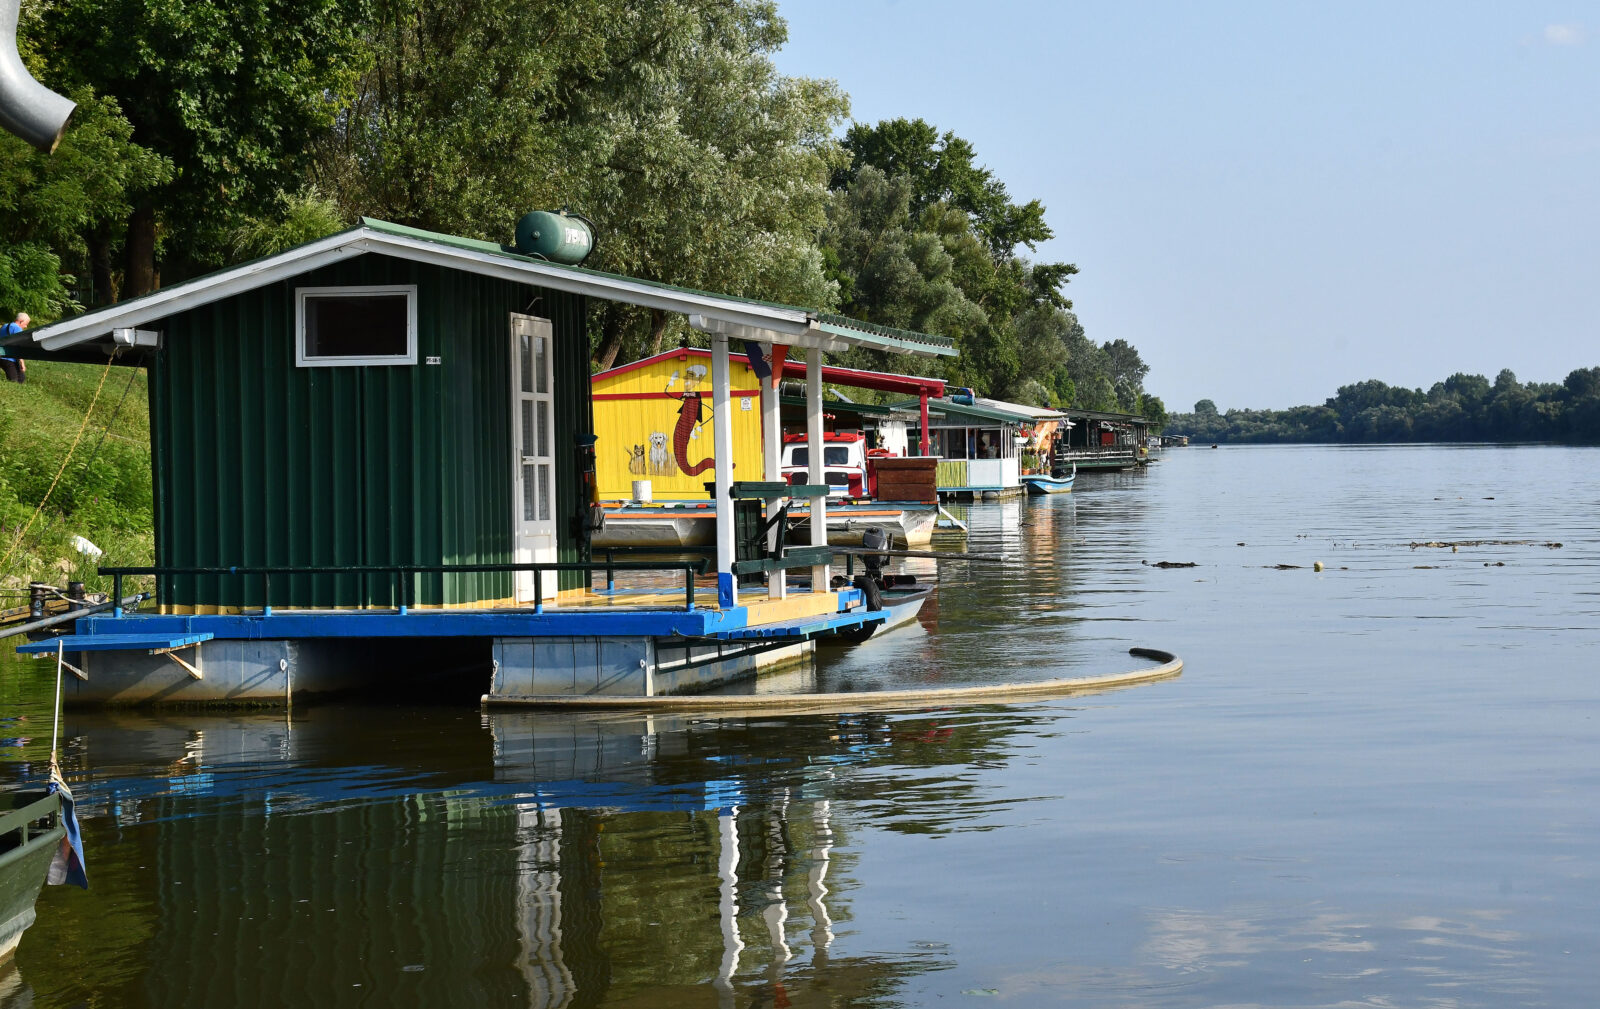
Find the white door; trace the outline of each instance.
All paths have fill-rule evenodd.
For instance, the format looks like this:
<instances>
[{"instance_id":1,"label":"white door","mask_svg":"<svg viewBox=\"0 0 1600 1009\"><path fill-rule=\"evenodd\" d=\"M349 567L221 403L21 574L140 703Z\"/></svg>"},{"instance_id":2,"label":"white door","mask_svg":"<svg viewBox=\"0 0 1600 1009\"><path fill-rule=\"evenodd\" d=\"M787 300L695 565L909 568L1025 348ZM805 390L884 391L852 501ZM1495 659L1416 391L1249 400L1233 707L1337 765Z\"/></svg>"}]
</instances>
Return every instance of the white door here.
<instances>
[{"instance_id":1,"label":"white door","mask_svg":"<svg viewBox=\"0 0 1600 1009\"><path fill-rule=\"evenodd\" d=\"M516 564L557 561L556 512L556 476L553 417L553 341L551 320L513 314L511 328L513 376L514 556ZM534 599L533 572L521 572L514 578L517 603L528 602ZM544 602L554 603L557 584L556 572L544 572L540 591Z\"/></svg>"}]
</instances>

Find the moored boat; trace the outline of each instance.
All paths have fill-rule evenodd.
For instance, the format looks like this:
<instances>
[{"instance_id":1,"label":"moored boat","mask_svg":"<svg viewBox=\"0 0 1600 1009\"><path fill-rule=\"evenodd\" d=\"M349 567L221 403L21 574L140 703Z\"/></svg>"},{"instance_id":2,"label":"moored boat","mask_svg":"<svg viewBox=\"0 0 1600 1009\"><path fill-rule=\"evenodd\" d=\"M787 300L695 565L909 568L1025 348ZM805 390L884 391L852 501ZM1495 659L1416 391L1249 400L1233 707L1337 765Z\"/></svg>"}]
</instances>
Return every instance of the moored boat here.
<instances>
[{"instance_id":1,"label":"moored boat","mask_svg":"<svg viewBox=\"0 0 1600 1009\"><path fill-rule=\"evenodd\" d=\"M0 961L7 959L15 950L24 932L35 921L35 903L66 831L60 812L61 795L39 789L0 792Z\"/></svg>"},{"instance_id":2,"label":"moored boat","mask_svg":"<svg viewBox=\"0 0 1600 1009\"><path fill-rule=\"evenodd\" d=\"M715 540L715 506L705 501L649 503L606 503L604 527L593 534L592 545L597 548L643 547L674 548L707 546ZM938 510L936 504L867 501L861 502L828 502L828 543L839 546L860 545L864 530L869 527L887 527L897 543L913 548L930 545ZM797 501L790 513L791 519L802 523L808 519L807 505Z\"/></svg>"},{"instance_id":3,"label":"moored boat","mask_svg":"<svg viewBox=\"0 0 1600 1009\"><path fill-rule=\"evenodd\" d=\"M1056 477L1044 474L1022 474L1020 479L1030 495L1041 495L1061 493L1071 493L1076 475L1076 465L1070 474L1065 477Z\"/></svg>"},{"instance_id":4,"label":"moored boat","mask_svg":"<svg viewBox=\"0 0 1600 1009\"><path fill-rule=\"evenodd\" d=\"M888 616L881 622L862 624L821 637L817 639L819 645L847 645L860 644L868 639L914 622L934 589L932 585L913 583L892 585L883 589L879 593L883 610Z\"/></svg>"}]
</instances>

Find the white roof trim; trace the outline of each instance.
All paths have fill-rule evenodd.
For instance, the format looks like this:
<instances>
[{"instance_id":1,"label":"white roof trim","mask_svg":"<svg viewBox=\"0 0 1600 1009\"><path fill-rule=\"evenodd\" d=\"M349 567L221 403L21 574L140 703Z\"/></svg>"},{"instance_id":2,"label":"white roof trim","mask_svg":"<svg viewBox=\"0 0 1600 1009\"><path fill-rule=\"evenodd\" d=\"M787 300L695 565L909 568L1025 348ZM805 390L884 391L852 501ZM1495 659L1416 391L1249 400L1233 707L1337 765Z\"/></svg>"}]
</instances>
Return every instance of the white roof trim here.
<instances>
[{"instance_id":1,"label":"white roof trim","mask_svg":"<svg viewBox=\"0 0 1600 1009\"><path fill-rule=\"evenodd\" d=\"M137 326L369 252L442 266L461 267L465 264L479 274L705 318L719 323L762 331L764 343L777 339L801 347L835 341L818 333L808 311L763 305L701 293L675 290L627 279L568 269L551 264L516 259L359 227L247 264L192 281L119 305L114 305L45 326L34 333L34 341L44 349L54 351L108 336L112 329Z\"/></svg>"},{"instance_id":2,"label":"white roof trim","mask_svg":"<svg viewBox=\"0 0 1600 1009\"><path fill-rule=\"evenodd\" d=\"M313 242L286 253L219 273L201 282L180 284L122 305L114 305L39 328L33 339L46 350L55 351L107 336L113 328L133 328L228 296L359 255L364 250L350 247L350 234L343 234Z\"/></svg>"},{"instance_id":3,"label":"white roof trim","mask_svg":"<svg viewBox=\"0 0 1600 1009\"><path fill-rule=\"evenodd\" d=\"M814 324L804 332L796 334L775 331L769 328L745 325L722 318L715 318L700 314L691 314L688 319L690 327L710 335L809 349L818 349L831 353L842 352L855 345L847 339L842 339L816 328Z\"/></svg>"},{"instance_id":4,"label":"white roof trim","mask_svg":"<svg viewBox=\"0 0 1600 1009\"><path fill-rule=\"evenodd\" d=\"M1039 420L1064 419L1066 415L1059 411L975 396L973 400L975 405L1002 412L1010 412L1025 417L1031 417Z\"/></svg>"}]
</instances>

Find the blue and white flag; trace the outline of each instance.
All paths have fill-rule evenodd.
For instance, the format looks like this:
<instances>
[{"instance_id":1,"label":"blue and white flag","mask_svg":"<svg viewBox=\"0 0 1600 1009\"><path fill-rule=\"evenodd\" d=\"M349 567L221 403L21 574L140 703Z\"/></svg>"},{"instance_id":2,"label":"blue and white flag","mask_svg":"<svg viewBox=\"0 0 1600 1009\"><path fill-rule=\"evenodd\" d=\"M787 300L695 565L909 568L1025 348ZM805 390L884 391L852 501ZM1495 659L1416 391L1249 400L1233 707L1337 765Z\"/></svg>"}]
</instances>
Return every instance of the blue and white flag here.
<instances>
[{"instance_id":1,"label":"blue and white flag","mask_svg":"<svg viewBox=\"0 0 1600 1009\"><path fill-rule=\"evenodd\" d=\"M68 883L87 889L88 885L79 827L75 814L75 801L69 788L56 769L52 768L48 791L59 794L61 799L60 817L65 829L65 834L49 868L46 880L51 885Z\"/></svg>"}]
</instances>

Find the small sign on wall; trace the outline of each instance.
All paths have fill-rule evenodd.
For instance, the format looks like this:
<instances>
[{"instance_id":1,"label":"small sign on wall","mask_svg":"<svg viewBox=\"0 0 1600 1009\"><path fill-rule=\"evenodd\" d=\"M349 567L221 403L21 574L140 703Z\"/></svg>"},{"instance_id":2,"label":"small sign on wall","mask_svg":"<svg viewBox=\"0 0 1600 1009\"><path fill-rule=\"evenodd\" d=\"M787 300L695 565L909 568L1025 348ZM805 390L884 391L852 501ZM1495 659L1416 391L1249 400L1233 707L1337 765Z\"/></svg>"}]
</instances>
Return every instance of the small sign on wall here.
<instances>
[{"instance_id":1,"label":"small sign on wall","mask_svg":"<svg viewBox=\"0 0 1600 1009\"><path fill-rule=\"evenodd\" d=\"M441 356L435 355L430 355L425 358L426 365L441 365Z\"/></svg>"}]
</instances>

